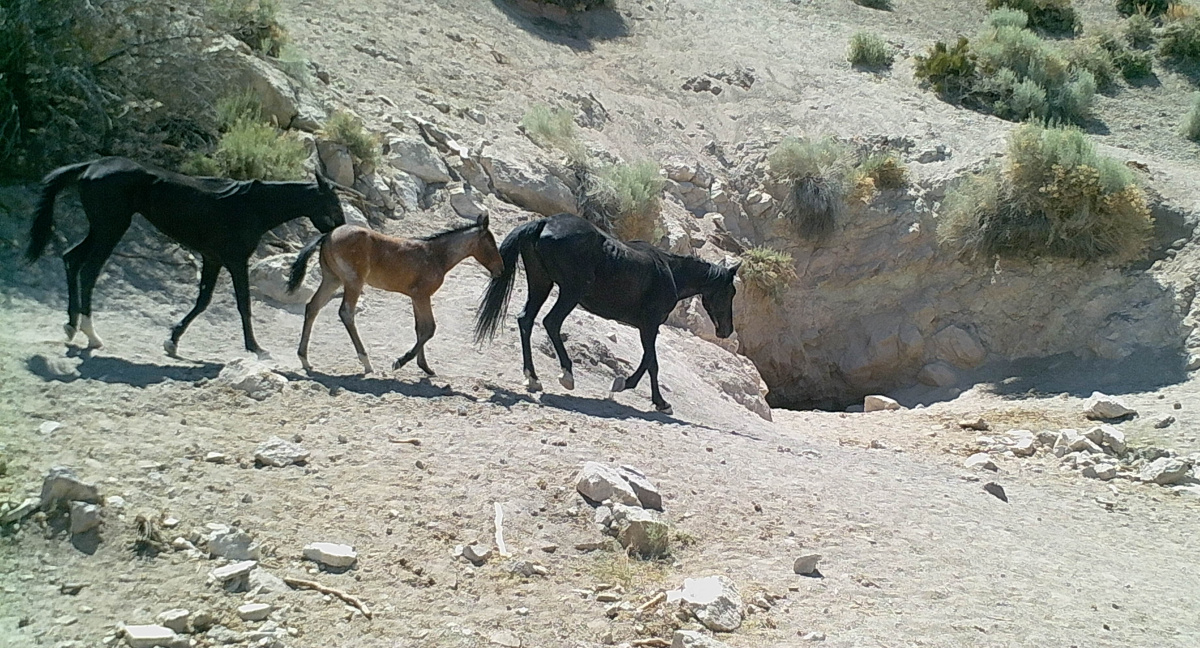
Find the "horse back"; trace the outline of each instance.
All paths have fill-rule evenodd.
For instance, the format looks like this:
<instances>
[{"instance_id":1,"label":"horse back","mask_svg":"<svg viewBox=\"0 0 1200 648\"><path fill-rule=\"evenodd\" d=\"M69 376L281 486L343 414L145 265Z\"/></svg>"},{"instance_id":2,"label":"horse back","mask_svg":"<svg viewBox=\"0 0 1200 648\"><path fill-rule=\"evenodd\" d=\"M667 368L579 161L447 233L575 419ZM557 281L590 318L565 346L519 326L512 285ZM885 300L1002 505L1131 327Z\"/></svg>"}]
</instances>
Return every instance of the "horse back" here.
<instances>
[{"instance_id":1,"label":"horse back","mask_svg":"<svg viewBox=\"0 0 1200 648\"><path fill-rule=\"evenodd\" d=\"M415 291L436 290L442 282L443 273L434 268L425 245L419 240L391 236L358 226L344 225L334 229L322 250L322 264L326 271L334 271L343 282L370 285L378 289L410 295Z\"/></svg>"}]
</instances>

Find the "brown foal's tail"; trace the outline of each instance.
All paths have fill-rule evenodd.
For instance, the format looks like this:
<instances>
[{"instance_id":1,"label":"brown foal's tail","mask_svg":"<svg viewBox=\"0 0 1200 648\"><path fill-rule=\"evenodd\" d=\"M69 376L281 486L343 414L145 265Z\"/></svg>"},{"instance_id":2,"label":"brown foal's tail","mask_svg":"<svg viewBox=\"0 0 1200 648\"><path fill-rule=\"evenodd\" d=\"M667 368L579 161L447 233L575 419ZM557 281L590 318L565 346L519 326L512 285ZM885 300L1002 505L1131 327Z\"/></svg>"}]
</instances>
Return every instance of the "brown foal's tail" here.
<instances>
[{"instance_id":1,"label":"brown foal's tail","mask_svg":"<svg viewBox=\"0 0 1200 648\"><path fill-rule=\"evenodd\" d=\"M500 246L499 251L505 266L500 276L492 279L482 299L475 323L475 341L479 342L493 338L500 321L505 315L515 276L517 259L523 249L540 236L547 219L541 219L523 224L508 234Z\"/></svg>"},{"instance_id":2,"label":"brown foal's tail","mask_svg":"<svg viewBox=\"0 0 1200 648\"><path fill-rule=\"evenodd\" d=\"M299 253L291 268L287 285L287 293L294 293L303 282L306 274L308 261L311 256L323 243L328 237L330 233L325 233L315 238L307 244Z\"/></svg>"},{"instance_id":3,"label":"brown foal's tail","mask_svg":"<svg viewBox=\"0 0 1200 648\"><path fill-rule=\"evenodd\" d=\"M31 263L40 258L53 233L54 204L56 196L60 191L76 181L92 162L90 161L61 167L49 173L43 178L41 192L35 208L35 216L30 232L30 239L25 255L26 260Z\"/></svg>"}]
</instances>

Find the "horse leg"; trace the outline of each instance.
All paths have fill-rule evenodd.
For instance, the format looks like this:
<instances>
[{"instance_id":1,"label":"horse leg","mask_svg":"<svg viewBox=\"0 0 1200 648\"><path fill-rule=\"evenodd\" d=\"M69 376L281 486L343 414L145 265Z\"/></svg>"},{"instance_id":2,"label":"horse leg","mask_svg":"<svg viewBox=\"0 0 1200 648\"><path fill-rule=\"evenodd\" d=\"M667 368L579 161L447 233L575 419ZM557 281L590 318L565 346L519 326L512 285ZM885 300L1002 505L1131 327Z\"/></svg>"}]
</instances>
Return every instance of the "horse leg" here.
<instances>
[{"instance_id":1,"label":"horse leg","mask_svg":"<svg viewBox=\"0 0 1200 648\"><path fill-rule=\"evenodd\" d=\"M246 351L254 352L260 359L269 359L271 355L261 348L256 341L253 333L251 317L251 306L249 290L248 267L248 258L226 262L226 267L230 272L234 289L237 306L241 320Z\"/></svg>"},{"instance_id":2,"label":"horse leg","mask_svg":"<svg viewBox=\"0 0 1200 648\"><path fill-rule=\"evenodd\" d=\"M531 336L537 313L544 304L549 295L553 285L549 280L539 275L536 280L527 263L528 290L527 303L518 318L522 349L523 367L527 390L531 392L538 392L542 390L542 386L538 378L534 367L531 350Z\"/></svg>"},{"instance_id":3,"label":"horse leg","mask_svg":"<svg viewBox=\"0 0 1200 648\"><path fill-rule=\"evenodd\" d=\"M397 359L393 365L393 369L400 369L415 356L418 362L418 366L430 376L435 375L433 371L427 364L424 354L424 344L433 337L436 327L429 296L413 296L412 301L417 339L412 349Z\"/></svg>"},{"instance_id":4,"label":"horse leg","mask_svg":"<svg viewBox=\"0 0 1200 648\"><path fill-rule=\"evenodd\" d=\"M193 320L208 307L221 269L221 263L209 257L203 257L201 273L199 284L199 294L195 305L172 330L169 338L164 344L164 349L169 356L176 357L178 341Z\"/></svg>"},{"instance_id":5,"label":"horse leg","mask_svg":"<svg viewBox=\"0 0 1200 648\"><path fill-rule=\"evenodd\" d=\"M323 274L321 283L305 308L305 317L300 341L297 354L305 371L311 371L311 366L307 358L309 342L314 321L319 312L328 302L341 285L341 281L328 274Z\"/></svg>"},{"instance_id":6,"label":"horse leg","mask_svg":"<svg viewBox=\"0 0 1200 648\"><path fill-rule=\"evenodd\" d=\"M643 357L639 365L629 377L623 377L619 375L615 378L611 391L618 392L636 388L647 369L648 359L644 349Z\"/></svg>"},{"instance_id":7,"label":"horse leg","mask_svg":"<svg viewBox=\"0 0 1200 648\"><path fill-rule=\"evenodd\" d=\"M103 342L94 331L91 319L92 310L91 303L95 284L105 263L131 223L132 214L108 218L107 227L96 227L97 221L89 216L90 231L87 238L92 242L87 243L83 257L78 266L79 296L79 329L88 337L88 349L103 348Z\"/></svg>"},{"instance_id":8,"label":"horse leg","mask_svg":"<svg viewBox=\"0 0 1200 648\"><path fill-rule=\"evenodd\" d=\"M577 305L584 290L569 290L560 284L559 298L543 320L543 324L546 329L559 360L562 371L559 380L561 385L568 390L573 390L575 385L572 369L572 364L561 338L561 327L567 316Z\"/></svg>"},{"instance_id":9,"label":"horse leg","mask_svg":"<svg viewBox=\"0 0 1200 648\"><path fill-rule=\"evenodd\" d=\"M359 359L363 366L365 375L371 373L373 369L366 351L361 341L356 328L355 317L356 305L362 291L362 284L355 285L346 283L343 298L339 310L339 316L351 338Z\"/></svg>"},{"instance_id":10,"label":"horse leg","mask_svg":"<svg viewBox=\"0 0 1200 648\"><path fill-rule=\"evenodd\" d=\"M86 256L91 243L90 234L63 255L64 266L67 280L68 294L68 322L63 327L69 343L73 339L78 329L80 308L79 283L79 275L82 262Z\"/></svg>"},{"instance_id":11,"label":"horse leg","mask_svg":"<svg viewBox=\"0 0 1200 648\"><path fill-rule=\"evenodd\" d=\"M652 400L658 411L668 415L673 413L672 408L663 398L660 391L658 377L658 364L656 350L656 340L658 332L658 326L656 325L651 328L641 329L641 339L643 347L644 357L643 363L650 375ZM638 382L635 380L633 386Z\"/></svg>"}]
</instances>

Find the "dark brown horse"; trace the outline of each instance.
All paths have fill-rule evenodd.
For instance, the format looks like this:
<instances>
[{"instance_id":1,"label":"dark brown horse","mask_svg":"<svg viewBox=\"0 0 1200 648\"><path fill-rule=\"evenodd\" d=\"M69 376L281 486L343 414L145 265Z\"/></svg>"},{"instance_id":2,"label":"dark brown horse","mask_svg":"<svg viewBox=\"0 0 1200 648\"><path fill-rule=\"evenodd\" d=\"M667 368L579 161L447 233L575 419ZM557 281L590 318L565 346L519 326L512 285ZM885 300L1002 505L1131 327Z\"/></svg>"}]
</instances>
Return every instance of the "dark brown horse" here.
<instances>
[{"instance_id":1,"label":"dark brown horse","mask_svg":"<svg viewBox=\"0 0 1200 648\"><path fill-rule=\"evenodd\" d=\"M318 173L315 183L248 181L193 177L148 167L126 158L108 157L58 168L45 176L25 257L31 262L39 258L52 235L55 198L58 192L77 181L81 203L89 223L88 236L64 254L68 288L68 322L64 327L69 342L79 330L87 336L89 349L104 345L92 327L92 292L102 268L131 223L134 214L141 214L163 234L202 257L202 265L197 303L172 330L163 347L174 357L179 340L191 322L207 308L222 266L230 271L242 325L245 349L264 356L252 333L247 263L263 234L282 223L306 216L319 231L328 232L345 221L340 202L333 188Z\"/></svg>"},{"instance_id":2,"label":"dark brown horse","mask_svg":"<svg viewBox=\"0 0 1200 648\"><path fill-rule=\"evenodd\" d=\"M447 272L467 257L473 257L495 277L502 275L504 265L489 226L489 220L485 215L475 223L418 239L397 238L356 226L342 226L310 242L301 252L292 266L288 287L289 291L295 291L303 281L309 257L319 247L322 282L307 305L298 355L305 370L312 370L307 357L312 326L317 315L339 287L345 286L339 315L352 340L365 373L372 372L372 365L355 325L355 308L365 285L404 294L411 298L415 321L416 342L413 348L394 362L393 369L398 369L415 357L420 368L430 375L435 374L426 361L424 347L434 334L436 327L430 299L441 286Z\"/></svg>"},{"instance_id":3,"label":"dark brown horse","mask_svg":"<svg viewBox=\"0 0 1200 648\"><path fill-rule=\"evenodd\" d=\"M630 377L616 377L612 392L635 388L645 372L650 372L652 401L658 410L669 414L672 408L661 396L658 381L658 364L655 346L658 330L678 301L699 294L720 338L728 337L733 331L732 303L735 292L733 282L738 266L727 268L694 257L671 254L642 241L624 243L577 216L562 214L521 225L506 237L499 250L504 262L504 274L492 280L477 315L475 330L477 341L492 338L506 308L515 275L517 256L523 259L528 285L528 298L524 309L518 319L527 387L531 392L542 389L532 362L530 339L535 317L557 283L560 295L543 322L561 365L560 383L569 390L575 388L572 366L561 337L562 322L577 305L601 317L633 326L640 331L644 357Z\"/></svg>"}]
</instances>

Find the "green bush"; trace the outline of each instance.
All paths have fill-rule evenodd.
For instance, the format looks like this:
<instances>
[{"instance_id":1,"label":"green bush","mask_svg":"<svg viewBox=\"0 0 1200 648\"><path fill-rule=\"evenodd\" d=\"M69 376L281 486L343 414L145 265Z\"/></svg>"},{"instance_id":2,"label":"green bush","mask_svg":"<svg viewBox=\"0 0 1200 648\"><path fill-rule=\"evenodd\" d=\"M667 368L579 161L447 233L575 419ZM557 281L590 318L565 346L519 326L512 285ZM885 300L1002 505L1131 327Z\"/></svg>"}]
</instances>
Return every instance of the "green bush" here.
<instances>
[{"instance_id":1,"label":"green bush","mask_svg":"<svg viewBox=\"0 0 1200 648\"><path fill-rule=\"evenodd\" d=\"M248 90L243 92L236 93L220 98L217 102L215 108L218 128L223 132L230 130L237 122L245 120L262 121L262 105L260 99L253 91Z\"/></svg>"},{"instance_id":2,"label":"green bush","mask_svg":"<svg viewBox=\"0 0 1200 648\"><path fill-rule=\"evenodd\" d=\"M1163 29L1158 52L1160 57L1173 60L1178 63L1192 65L1200 62L1200 18L1191 17L1167 23Z\"/></svg>"},{"instance_id":3,"label":"green bush","mask_svg":"<svg viewBox=\"0 0 1200 648\"><path fill-rule=\"evenodd\" d=\"M567 109L552 109L544 105L536 105L528 110L522 120L521 124L527 136L536 144L545 148L556 148L564 152L570 159L583 159L583 148L576 138L573 112Z\"/></svg>"},{"instance_id":4,"label":"green bush","mask_svg":"<svg viewBox=\"0 0 1200 648\"><path fill-rule=\"evenodd\" d=\"M222 135L213 154L207 157L194 156L185 163L182 169L185 173L222 176L240 180L294 180L305 176L304 163L308 156L305 146L297 139L285 133L279 132L274 126L249 119L240 119Z\"/></svg>"},{"instance_id":5,"label":"green bush","mask_svg":"<svg viewBox=\"0 0 1200 648\"><path fill-rule=\"evenodd\" d=\"M1098 155L1088 137L1077 128L1044 128L1031 123L1019 127L1011 136L1004 166L965 180L947 195L938 227L939 240L963 254L1025 258L1049 257L1126 264L1145 257L1154 224L1143 192L1130 169L1114 159Z\"/></svg>"},{"instance_id":6,"label":"green bush","mask_svg":"<svg viewBox=\"0 0 1200 648\"><path fill-rule=\"evenodd\" d=\"M598 173L594 192L613 215L611 226L614 233L623 240L643 240L654 243L661 237L662 229L659 217L661 197L665 182L658 165L648 161L627 164L617 164L604 168Z\"/></svg>"},{"instance_id":7,"label":"green bush","mask_svg":"<svg viewBox=\"0 0 1200 648\"><path fill-rule=\"evenodd\" d=\"M1089 118L1096 88L1096 77L1085 68L1072 65L1060 49L1028 30L1012 27L986 28L972 47L980 79L975 87L981 98L992 101L990 107L998 116L1018 120L1032 117L1078 123ZM1033 89L1031 83L1041 88L1046 95L1039 115L1020 111L1041 94Z\"/></svg>"},{"instance_id":8,"label":"green bush","mask_svg":"<svg viewBox=\"0 0 1200 648\"><path fill-rule=\"evenodd\" d=\"M875 34L867 32L858 32L853 35L850 41L847 56L850 63L856 66L875 68L886 68L892 65L894 58L893 48Z\"/></svg>"},{"instance_id":9,"label":"green bush","mask_svg":"<svg viewBox=\"0 0 1200 648\"><path fill-rule=\"evenodd\" d=\"M1093 38L1074 41L1066 46L1066 56L1070 67L1077 70L1086 70L1092 74L1097 87L1101 89L1109 89L1116 85L1118 70L1113 53L1098 39Z\"/></svg>"},{"instance_id":10,"label":"green bush","mask_svg":"<svg viewBox=\"0 0 1200 648\"><path fill-rule=\"evenodd\" d=\"M1195 142L1200 142L1200 93L1193 96L1191 107L1185 118L1183 129L1183 134L1186 138Z\"/></svg>"},{"instance_id":11,"label":"green bush","mask_svg":"<svg viewBox=\"0 0 1200 648\"><path fill-rule=\"evenodd\" d=\"M377 136L364 128L362 120L349 112L337 111L330 118L322 129L322 135L327 139L345 145L351 154L361 162L373 167L378 163L380 156L380 143Z\"/></svg>"},{"instance_id":12,"label":"green bush","mask_svg":"<svg viewBox=\"0 0 1200 648\"><path fill-rule=\"evenodd\" d=\"M975 58L972 52L967 38L961 36L957 43L951 47L940 41L936 42L925 56L915 56L914 77L928 85L943 98L950 101L960 101L968 94L977 80Z\"/></svg>"},{"instance_id":13,"label":"green bush","mask_svg":"<svg viewBox=\"0 0 1200 648\"><path fill-rule=\"evenodd\" d=\"M1153 76L1153 57L1150 52L1131 50L1127 50L1118 55L1114 56L1114 62L1125 79L1131 81L1147 78Z\"/></svg>"},{"instance_id":14,"label":"green bush","mask_svg":"<svg viewBox=\"0 0 1200 648\"><path fill-rule=\"evenodd\" d=\"M879 189L900 189L908 184L908 172L906 167L896 155L891 153L879 153L866 157L858 166L858 171L872 180L875 187Z\"/></svg>"},{"instance_id":15,"label":"green bush","mask_svg":"<svg viewBox=\"0 0 1200 648\"><path fill-rule=\"evenodd\" d=\"M254 50L272 56L279 56L282 48L288 41L287 33L278 20L280 0L209 0L215 12L223 24L224 30L245 43Z\"/></svg>"},{"instance_id":16,"label":"green bush","mask_svg":"<svg viewBox=\"0 0 1200 648\"><path fill-rule=\"evenodd\" d=\"M847 194L851 188L853 171L850 148L833 138L817 140L789 137L780 142L767 156L771 175L779 181L788 183L791 187L781 207L781 214L794 225L799 235L810 240L819 240L832 233Z\"/></svg>"},{"instance_id":17,"label":"green bush","mask_svg":"<svg viewBox=\"0 0 1200 648\"><path fill-rule=\"evenodd\" d=\"M997 9L1004 7L1023 11L1028 16L1028 27L1058 34L1065 34L1074 32L1078 26L1080 20L1071 4L1071 0L987 0L988 9Z\"/></svg>"},{"instance_id":18,"label":"green bush","mask_svg":"<svg viewBox=\"0 0 1200 648\"><path fill-rule=\"evenodd\" d=\"M1148 47L1153 43L1154 37L1154 21L1149 18L1146 14L1140 13L1134 13L1128 17L1124 25L1124 36L1127 43L1132 47L1141 49Z\"/></svg>"},{"instance_id":19,"label":"green bush","mask_svg":"<svg viewBox=\"0 0 1200 648\"><path fill-rule=\"evenodd\" d=\"M891 10L891 0L851 0L857 5L873 9L882 10Z\"/></svg>"},{"instance_id":20,"label":"green bush","mask_svg":"<svg viewBox=\"0 0 1200 648\"><path fill-rule=\"evenodd\" d=\"M991 11L987 18L987 25L993 27L1013 27L1023 29L1027 27L1029 22L1028 16L1023 10L1007 7L1001 7Z\"/></svg>"},{"instance_id":21,"label":"green bush","mask_svg":"<svg viewBox=\"0 0 1200 648\"><path fill-rule=\"evenodd\" d=\"M794 259L790 254L767 247L754 247L741 254L742 263L739 274L750 291L754 292L778 302L782 300L791 281L797 277L794 266Z\"/></svg>"},{"instance_id":22,"label":"green bush","mask_svg":"<svg viewBox=\"0 0 1200 648\"><path fill-rule=\"evenodd\" d=\"M1121 14L1129 16L1139 14L1145 15L1149 17L1154 17L1166 12L1168 8L1179 0L1116 0L1116 8Z\"/></svg>"}]
</instances>

